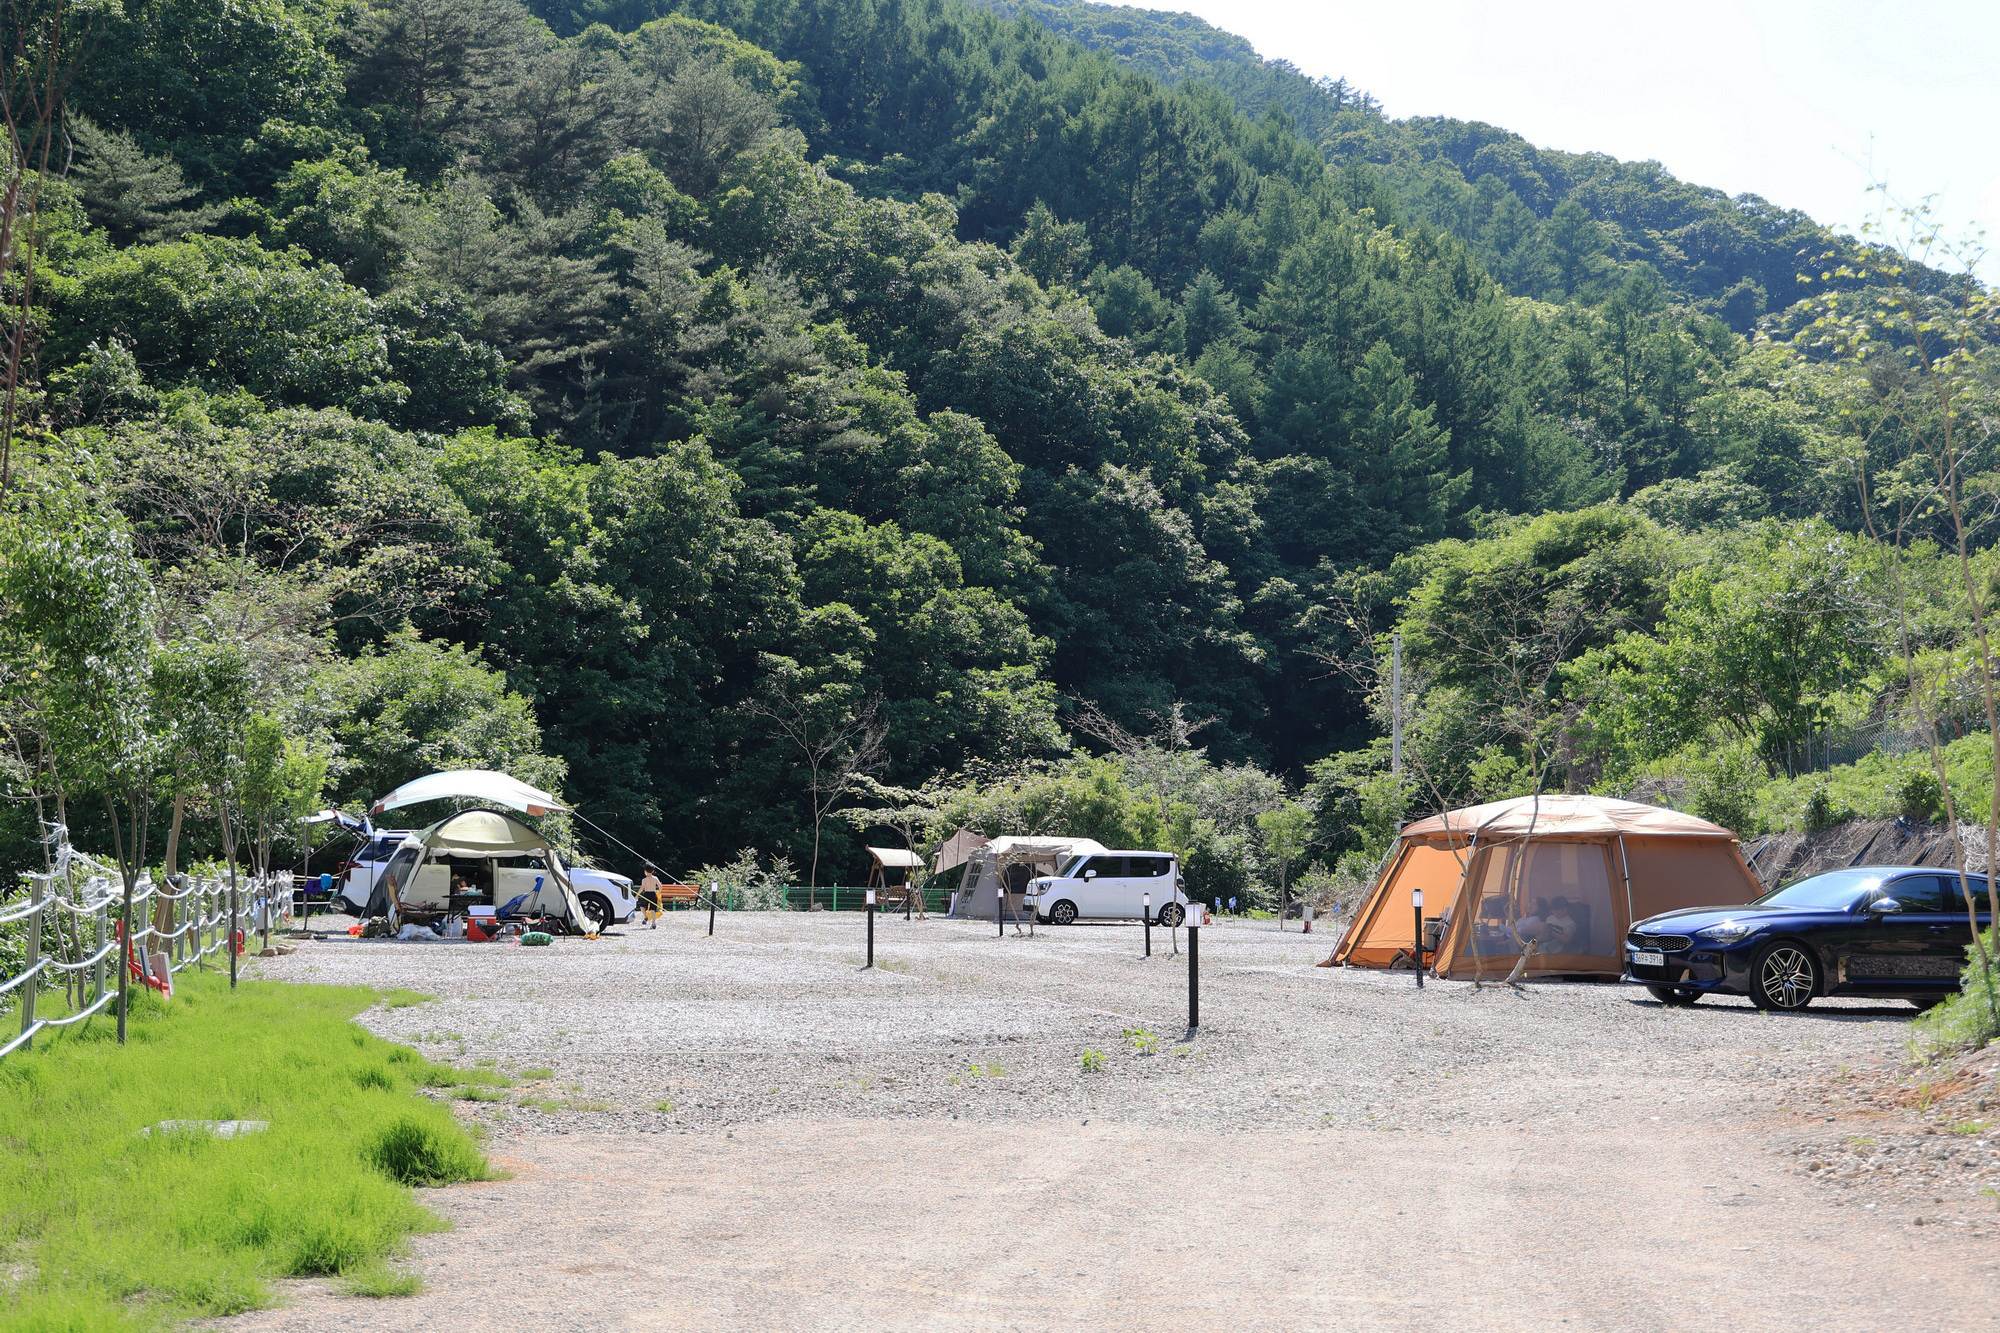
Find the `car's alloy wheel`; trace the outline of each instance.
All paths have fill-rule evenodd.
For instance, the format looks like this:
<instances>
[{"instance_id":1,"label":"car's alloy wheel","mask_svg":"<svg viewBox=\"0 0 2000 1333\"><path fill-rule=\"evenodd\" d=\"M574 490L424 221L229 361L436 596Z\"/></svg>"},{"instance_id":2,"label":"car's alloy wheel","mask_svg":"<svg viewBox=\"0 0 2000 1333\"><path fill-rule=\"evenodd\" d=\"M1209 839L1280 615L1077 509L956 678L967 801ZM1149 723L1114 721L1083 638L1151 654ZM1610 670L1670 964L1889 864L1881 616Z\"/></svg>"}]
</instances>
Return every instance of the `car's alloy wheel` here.
<instances>
[{"instance_id":1,"label":"car's alloy wheel","mask_svg":"<svg viewBox=\"0 0 2000 1333\"><path fill-rule=\"evenodd\" d=\"M1680 1007L1691 1006L1701 998L1701 992L1665 985L1649 985L1645 988L1657 1000L1667 1006Z\"/></svg>"},{"instance_id":2,"label":"car's alloy wheel","mask_svg":"<svg viewBox=\"0 0 2000 1333\"><path fill-rule=\"evenodd\" d=\"M1753 966L1751 977L1751 999L1760 1008L1785 1011L1803 1010L1810 1003L1818 989L1818 965L1803 947L1794 943L1781 942L1770 947L1760 955Z\"/></svg>"},{"instance_id":3,"label":"car's alloy wheel","mask_svg":"<svg viewBox=\"0 0 2000 1333\"><path fill-rule=\"evenodd\" d=\"M1179 927L1185 919L1185 911L1179 903L1167 903L1161 907L1157 917L1157 924L1170 929Z\"/></svg>"},{"instance_id":4,"label":"car's alloy wheel","mask_svg":"<svg viewBox=\"0 0 2000 1333\"><path fill-rule=\"evenodd\" d=\"M594 934L602 934L612 922L612 909L608 900L602 895L594 892L580 895L579 902L590 932Z\"/></svg>"},{"instance_id":5,"label":"car's alloy wheel","mask_svg":"<svg viewBox=\"0 0 2000 1333\"><path fill-rule=\"evenodd\" d=\"M1050 921L1054 924L1067 926L1074 923L1077 918L1077 910L1074 904L1066 900L1059 902L1053 906L1049 914Z\"/></svg>"}]
</instances>

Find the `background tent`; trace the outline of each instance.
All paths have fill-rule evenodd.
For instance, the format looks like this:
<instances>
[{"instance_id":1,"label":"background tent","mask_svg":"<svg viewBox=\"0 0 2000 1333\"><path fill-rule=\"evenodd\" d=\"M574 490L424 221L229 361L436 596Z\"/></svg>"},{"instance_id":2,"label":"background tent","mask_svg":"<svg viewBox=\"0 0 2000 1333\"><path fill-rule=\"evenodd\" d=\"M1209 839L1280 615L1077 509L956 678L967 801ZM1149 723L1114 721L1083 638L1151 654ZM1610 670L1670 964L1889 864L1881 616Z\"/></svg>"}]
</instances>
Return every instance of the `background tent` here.
<instances>
[{"instance_id":1,"label":"background tent","mask_svg":"<svg viewBox=\"0 0 2000 1333\"><path fill-rule=\"evenodd\" d=\"M973 851L989 842L989 838L961 827L939 847L934 859L933 871L940 874L964 864Z\"/></svg>"},{"instance_id":2,"label":"background tent","mask_svg":"<svg viewBox=\"0 0 2000 1333\"><path fill-rule=\"evenodd\" d=\"M1396 853L1358 910L1329 962L1383 968L1409 959L1415 927L1410 890L1423 888L1425 918L1438 918L1433 969L1441 977L1497 979L1509 973L1525 948L1517 928L1526 918L1563 906L1576 926L1573 940L1558 952L1544 946L1534 954L1524 975L1619 975L1623 972L1622 939L1633 922L1677 908L1745 903L1763 891L1745 864L1733 832L1678 811L1597 797L1560 795L1522 798L1455 810L1410 824L1402 831Z\"/></svg>"},{"instance_id":3,"label":"background tent","mask_svg":"<svg viewBox=\"0 0 2000 1333\"><path fill-rule=\"evenodd\" d=\"M1102 843L1086 838L1004 836L993 839L970 851L960 889L953 894L949 916L993 920L1003 886L1009 897L1006 919L1026 919L1027 911L1020 897L1030 879L1054 873L1058 865L1069 856L1106 851Z\"/></svg>"}]
</instances>

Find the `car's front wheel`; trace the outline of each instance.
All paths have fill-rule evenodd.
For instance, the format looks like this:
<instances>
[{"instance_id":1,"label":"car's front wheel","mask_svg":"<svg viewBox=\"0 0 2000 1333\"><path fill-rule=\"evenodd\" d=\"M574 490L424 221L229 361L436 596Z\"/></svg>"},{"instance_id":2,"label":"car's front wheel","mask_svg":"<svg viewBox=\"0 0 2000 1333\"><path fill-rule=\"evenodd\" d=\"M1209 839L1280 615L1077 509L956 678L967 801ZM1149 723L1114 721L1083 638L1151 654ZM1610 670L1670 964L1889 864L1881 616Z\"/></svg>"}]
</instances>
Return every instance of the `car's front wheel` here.
<instances>
[{"instance_id":1,"label":"car's front wheel","mask_svg":"<svg viewBox=\"0 0 2000 1333\"><path fill-rule=\"evenodd\" d=\"M600 893L587 892L579 896L578 901L583 913L588 931L594 934L602 934L613 922L613 910L608 899Z\"/></svg>"},{"instance_id":2,"label":"car's front wheel","mask_svg":"<svg viewBox=\"0 0 2000 1333\"><path fill-rule=\"evenodd\" d=\"M1066 926L1074 923L1077 918L1077 909L1074 903L1064 900L1057 903L1051 908L1048 919L1053 924Z\"/></svg>"},{"instance_id":3,"label":"car's front wheel","mask_svg":"<svg viewBox=\"0 0 2000 1333\"><path fill-rule=\"evenodd\" d=\"M1782 941L1765 949L1757 958L1751 970L1750 987L1752 1002L1759 1008L1786 1012L1804 1010L1819 990L1819 966L1808 950L1796 943Z\"/></svg>"},{"instance_id":4,"label":"car's front wheel","mask_svg":"<svg viewBox=\"0 0 2000 1333\"><path fill-rule=\"evenodd\" d=\"M1701 993L1697 991L1665 985L1649 985L1645 988L1657 1000L1664 1005L1675 1007L1691 1006L1701 998Z\"/></svg>"},{"instance_id":5,"label":"car's front wheel","mask_svg":"<svg viewBox=\"0 0 2000 1333\"><path fill-rule=\"evenodd\" d=\"M1179 927L1185 919L1185 910L1179 903L1167 903L1162 906L1157 917L1157 924L1170 929Z\"/></svg>"}]
</instances>

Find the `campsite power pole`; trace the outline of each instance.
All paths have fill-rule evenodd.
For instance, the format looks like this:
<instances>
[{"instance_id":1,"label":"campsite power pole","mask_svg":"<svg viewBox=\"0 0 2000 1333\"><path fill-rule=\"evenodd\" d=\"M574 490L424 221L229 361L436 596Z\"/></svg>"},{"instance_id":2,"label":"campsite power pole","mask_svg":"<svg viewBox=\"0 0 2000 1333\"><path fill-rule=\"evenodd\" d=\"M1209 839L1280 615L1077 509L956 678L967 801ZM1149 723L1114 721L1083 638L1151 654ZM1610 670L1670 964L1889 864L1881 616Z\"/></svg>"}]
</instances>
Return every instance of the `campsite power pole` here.
<instances>
[{"instance_id":1,"label":"campsite power pole","mask_svg":"<svg viewBox=\"0 0 2000 1333\"><path fill-rule=\"evenodd\" d=\"M1392 741L1391 774L1400 777L1402 770L1402 752L1403 744L1402 729L1403 707L1402 672L1402 636L1399 632L1392 635L1391 689L1392 721Z\"/></svg>"}]
</instances>

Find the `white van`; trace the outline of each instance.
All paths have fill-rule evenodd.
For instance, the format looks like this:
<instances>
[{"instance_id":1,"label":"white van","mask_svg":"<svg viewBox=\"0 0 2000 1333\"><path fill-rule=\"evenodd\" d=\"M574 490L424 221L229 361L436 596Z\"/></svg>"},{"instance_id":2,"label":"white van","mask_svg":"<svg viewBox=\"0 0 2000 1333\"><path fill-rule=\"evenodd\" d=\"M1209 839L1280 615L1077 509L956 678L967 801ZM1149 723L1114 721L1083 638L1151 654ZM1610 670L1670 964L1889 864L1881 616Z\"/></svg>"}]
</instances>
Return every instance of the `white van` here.
<instances>
[{"instance_id":1,"label":"white van","mask_svg":"<svg viewBox=\"0 0 2000 1333\"><path fill-rule=\"evenodd\" d=\"M1066 926L1078 920L1144 920L1149 899L1154 924L1176 927L1185 919L1185 898L1176 858L1170 853L1142 850L1107 850L1079 854L1066 859L1052 875L1030 881L1025 899L1041 922Z\"/></svg>"}]
</instances>

